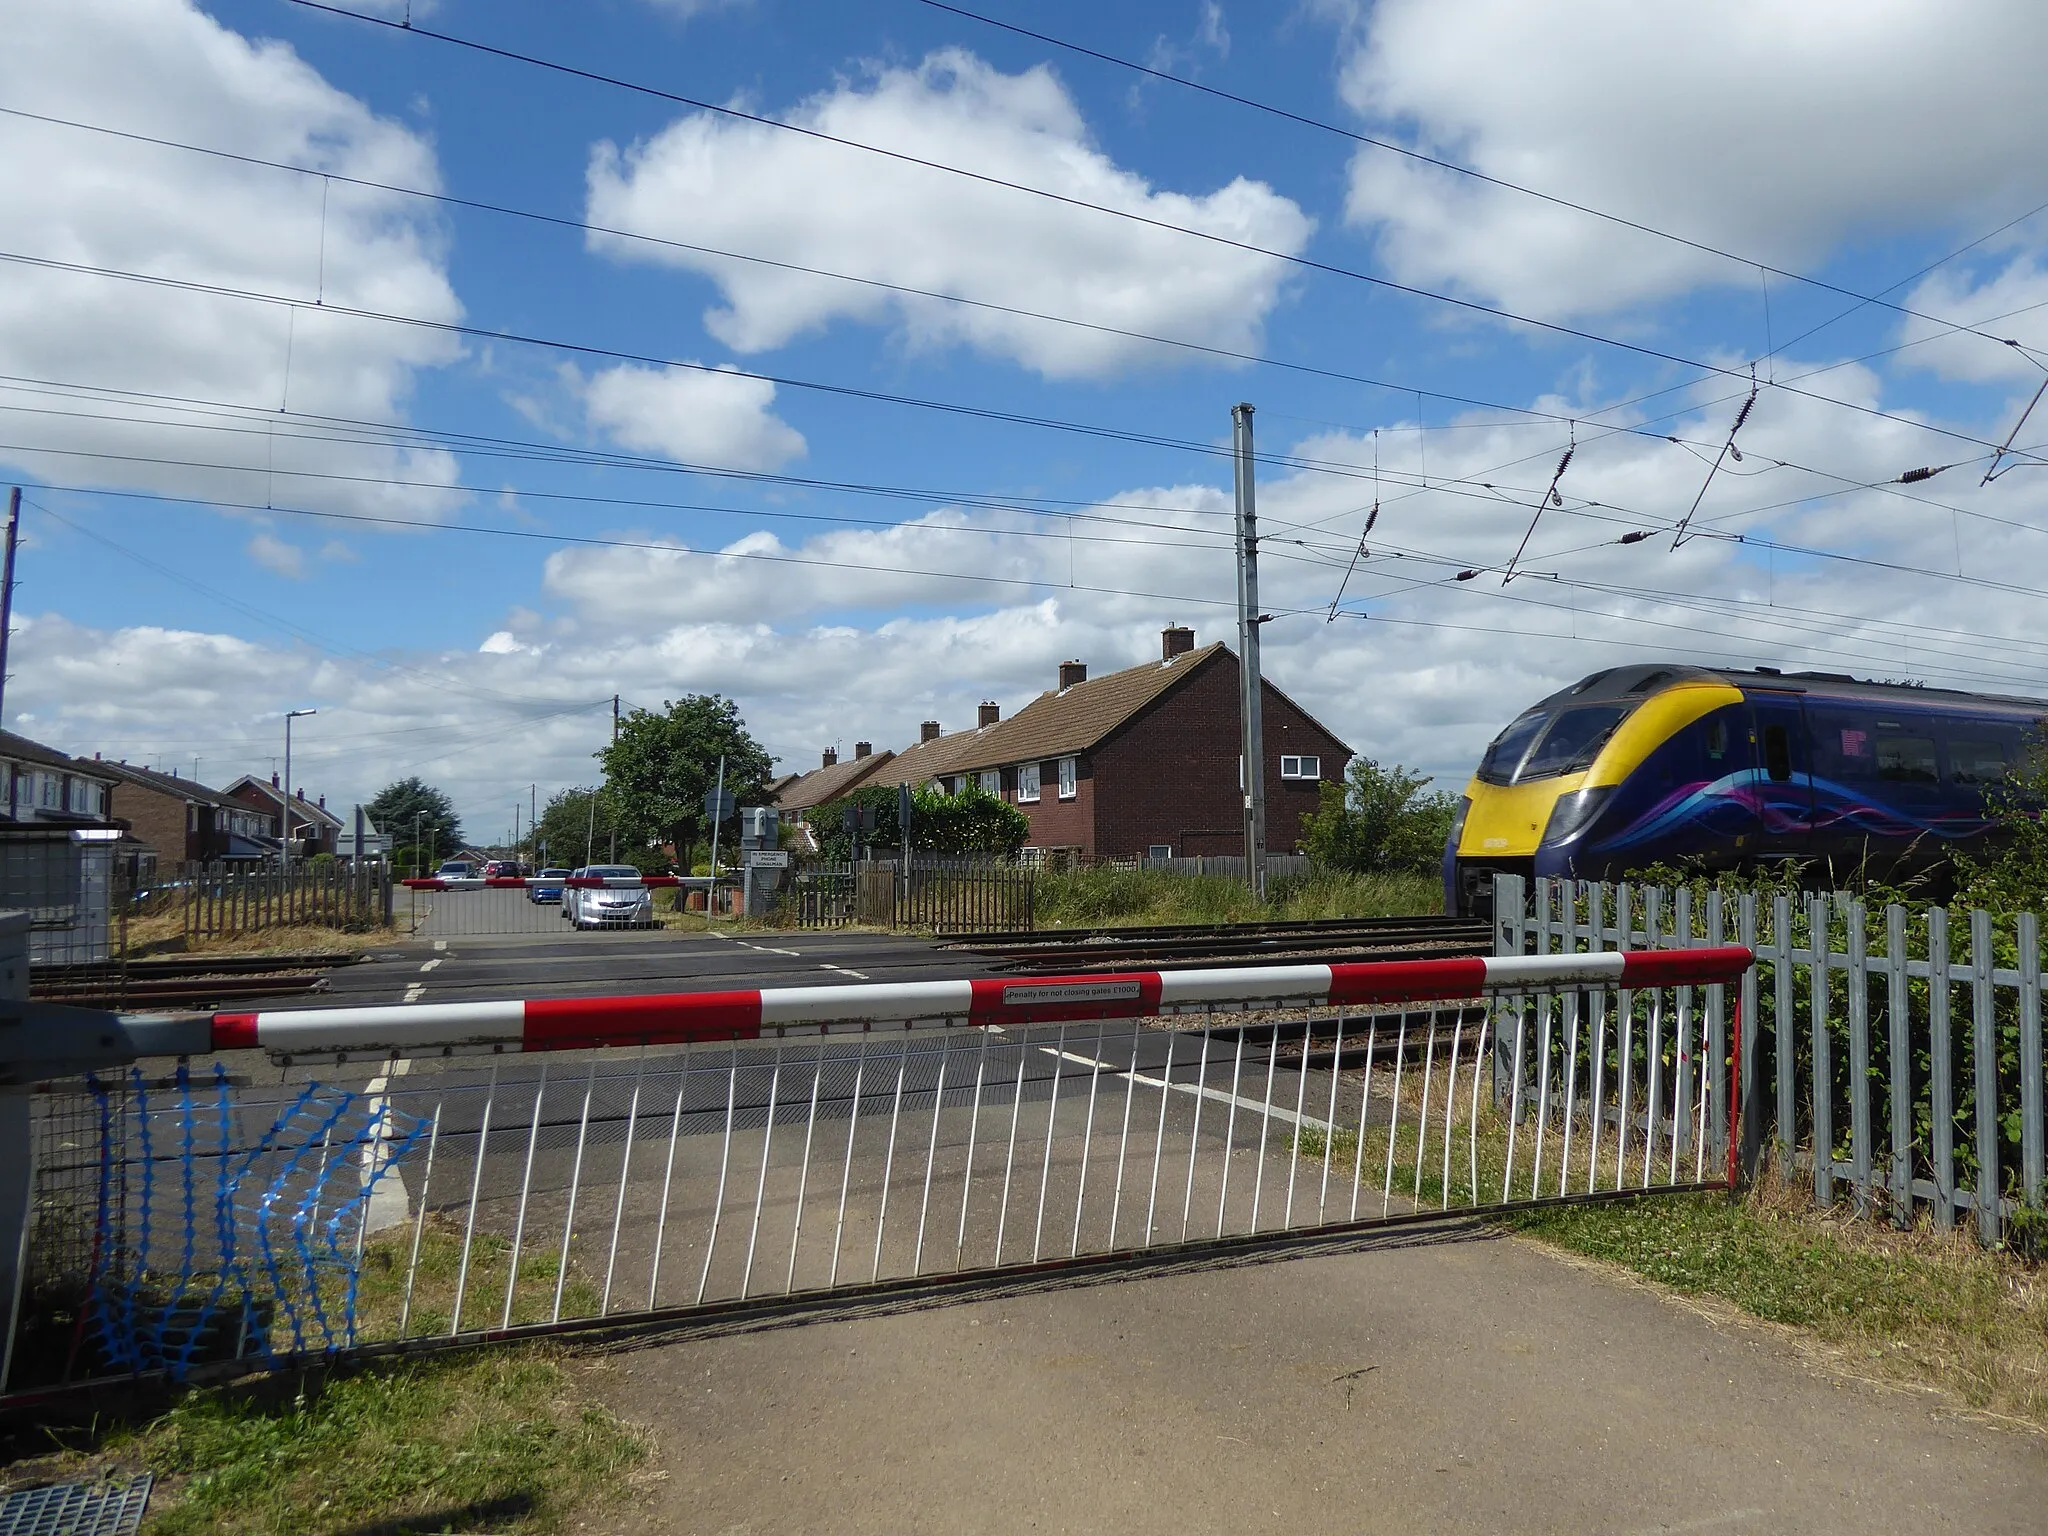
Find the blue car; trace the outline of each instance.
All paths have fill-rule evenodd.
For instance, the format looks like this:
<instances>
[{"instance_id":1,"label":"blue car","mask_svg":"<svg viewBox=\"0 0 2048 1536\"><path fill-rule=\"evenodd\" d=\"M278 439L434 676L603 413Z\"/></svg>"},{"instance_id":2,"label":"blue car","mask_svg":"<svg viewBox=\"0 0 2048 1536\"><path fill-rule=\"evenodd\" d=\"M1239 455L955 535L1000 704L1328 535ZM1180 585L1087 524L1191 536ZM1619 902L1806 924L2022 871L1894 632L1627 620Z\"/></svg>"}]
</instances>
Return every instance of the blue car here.
<instances>
[{"instance_id":1,"label":"blue car","mask_svg":"<svg viewBox=\"0 0 2048 1536\"><path fill-rule=\"evenodd\" d=\"M528 899L532 904L554 903L558 904L562 901L565 888L563 882L570 876L570 871L562 868L548 868L540 871L535 879L528 887Z\"/></svg>"}]
</instances>

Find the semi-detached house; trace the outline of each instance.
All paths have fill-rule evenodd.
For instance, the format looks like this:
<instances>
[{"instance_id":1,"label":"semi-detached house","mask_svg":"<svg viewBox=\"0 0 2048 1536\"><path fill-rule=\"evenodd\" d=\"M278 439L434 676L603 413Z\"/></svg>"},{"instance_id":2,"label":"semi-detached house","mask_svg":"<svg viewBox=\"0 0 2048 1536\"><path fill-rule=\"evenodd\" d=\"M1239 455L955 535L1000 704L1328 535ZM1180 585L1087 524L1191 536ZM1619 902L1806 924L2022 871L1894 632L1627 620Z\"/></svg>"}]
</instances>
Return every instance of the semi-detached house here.
<instances>
[{"instance_id":1,"label":"semi-detached house","mask_svg":"<svg viewBox=\"0 0 2048 1536\"><path fill-rule=\"evenodd\" d=\"M1079 660L1060 664L1057 685L1005 720L995 702L982 703L976 727L948 734L926 721L919 740L860 776L861 785L934 784L955 793L971 782L1017 806L1030 819L1029 849L1084 858L1224 856L1243 852L1239 658L1221 642L1196 649L1192 630L1172 625L1162 632L1160 659L1091 680ZM1263 685L1268 848L1291 850L1303 835L1303 818L1317 809L1323 783L1341 783L1352 750L1267 679Z\"/></svg>"}]
</instances>

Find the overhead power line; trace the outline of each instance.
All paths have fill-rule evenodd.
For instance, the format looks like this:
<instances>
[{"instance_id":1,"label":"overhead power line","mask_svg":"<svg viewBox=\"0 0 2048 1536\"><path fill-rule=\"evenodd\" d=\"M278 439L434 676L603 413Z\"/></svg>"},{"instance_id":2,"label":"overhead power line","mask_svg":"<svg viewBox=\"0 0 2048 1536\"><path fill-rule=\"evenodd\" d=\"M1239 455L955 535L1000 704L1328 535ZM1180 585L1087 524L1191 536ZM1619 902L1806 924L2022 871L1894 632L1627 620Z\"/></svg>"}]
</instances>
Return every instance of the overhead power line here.
<instances>
[{"instance_id":1,"label":"overhead power line","mask_svg":"<svg viewBox=\"0 0 2048 1536\"><path fill-rule=\"evenodd\" d=\"M2013 343L1977 329L1974 325L1951 321L1816 277L1724 249L1719 246L1485 172L1395 141L1358 131L1313 116L1215 86L941 0L917 0L921 5L1117 67L1214 99L1221 100L1488 185L1698 251L1751 270L1760 271L1857 301L1857 307L1874 306L2006 346Z\"/></svg>"},{"instance_id":2,"label":"overhead power line","mask_svg":"<svg viewBox=\"0 0 2048 1536\"><path fill-rule=\"evenodd\" d=\"M877 145L638 82L434 29L410 20L395 20L313 0L290 0L301 7L599 85L623 90L711 114L842 147L1171 233L1478 314L1712 374L1746 378L1739 370L1432 289L1402 283L1376 274L1267 247L1213 232ZM1829 405L1989 447L1988 442L1866 405L1777 384L1773 386Z\"/></svg>"}]
</instances>

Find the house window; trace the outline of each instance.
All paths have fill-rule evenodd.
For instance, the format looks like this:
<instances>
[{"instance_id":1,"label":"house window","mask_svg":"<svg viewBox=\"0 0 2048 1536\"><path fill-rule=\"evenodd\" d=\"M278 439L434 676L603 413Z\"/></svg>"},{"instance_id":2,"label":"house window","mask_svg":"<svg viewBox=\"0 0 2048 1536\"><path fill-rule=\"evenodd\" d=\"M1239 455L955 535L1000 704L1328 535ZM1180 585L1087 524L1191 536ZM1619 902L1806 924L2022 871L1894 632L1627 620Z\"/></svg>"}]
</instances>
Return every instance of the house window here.
<instances>
[{"instance_id":1,"label":"house window","mask_svg":"<svg viewBox=\"0 0 2048 1536\"><path fill-rule=\"evenodd\" d=\"M1280 760L1282 780L1314 780L1320 778L1320 756L1282 756Z\"/></svg>"},{"instance_id":2,"label":"house window","mask_svg":"<svg viewBox=\"0 0 2048 1536\"><path fill-rule=\"evenodd\" d=\"M1019 802L1034 803L1039 801L1041 790L1041 765L1035 762L1020 765L1017 770L1017 798Z\"/></svg>"},{"instance_id":3,"label":"house window","mask_svg":"<svg viewBox=\"0 0 2048 1536\"><path fill-rule=\"evenodd\" d=\"M1172 847L1168 844L1155 844L1148 847L1148 858L1155 860L1167 860L1172 858Z\"/></svg>"},{"instance_id":4,"label":"house window","mask_svg":"<svg viewBox=\"0 0 2048 1536\"><path fill-rule=\"evenodd\" d=\"M1077 758L1065 757L1058 760L1058 797L1063 800L1075 798L1077 794L1078 768Z\"/></svg>"},{"instance_id":5,"label":"house window","mask_svg":"<svg viewBox=\"0 0 2048 1536\"><path fill-rule=\"evenodd\" d=\"M983 770L979 774L979 788L990 795L1000 796L1002 788L1001 781L1001 770Z\"/></svg>"},{"instance_id":6,"label":"house window","mask_svg":"<svg viewBox=\"0 0 2048 1536\"><path fill-rule=\"evenodd\" d=\"M61 784L57 775L48 773L39 773L37 777L38 785L38 803L41 808L53 810L59 808Z\"/></svg>"}]
</instances>

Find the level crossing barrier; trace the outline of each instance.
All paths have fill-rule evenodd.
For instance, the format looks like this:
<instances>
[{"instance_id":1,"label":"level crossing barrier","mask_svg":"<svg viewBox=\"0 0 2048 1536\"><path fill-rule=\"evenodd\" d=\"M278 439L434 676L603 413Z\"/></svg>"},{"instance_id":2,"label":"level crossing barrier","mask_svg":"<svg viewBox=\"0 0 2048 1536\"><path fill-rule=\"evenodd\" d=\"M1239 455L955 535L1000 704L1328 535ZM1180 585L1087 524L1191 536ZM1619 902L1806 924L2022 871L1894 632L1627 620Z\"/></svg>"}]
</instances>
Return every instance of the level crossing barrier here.
<instances>
[{"instance_id":1,"label":"level crossing barrier","mask_svg":"<svg viewBox=\"0 0 2048 1536\"><path fill-rule=\"evenodd\" d=\"M1706 1006L1748 970L1747 949L1708 949L939 981L650 996L233 1012L163 1020L101 1018L108 1068L43 1093L33 1220L2 1387L16 1395L138 1371L188 1379L335 1357L726 1314L1251 1245L1540 1203L1727 1185L1740 1095L1725 1062L1704 1063Z\"/></svg>"}]
</instances>

